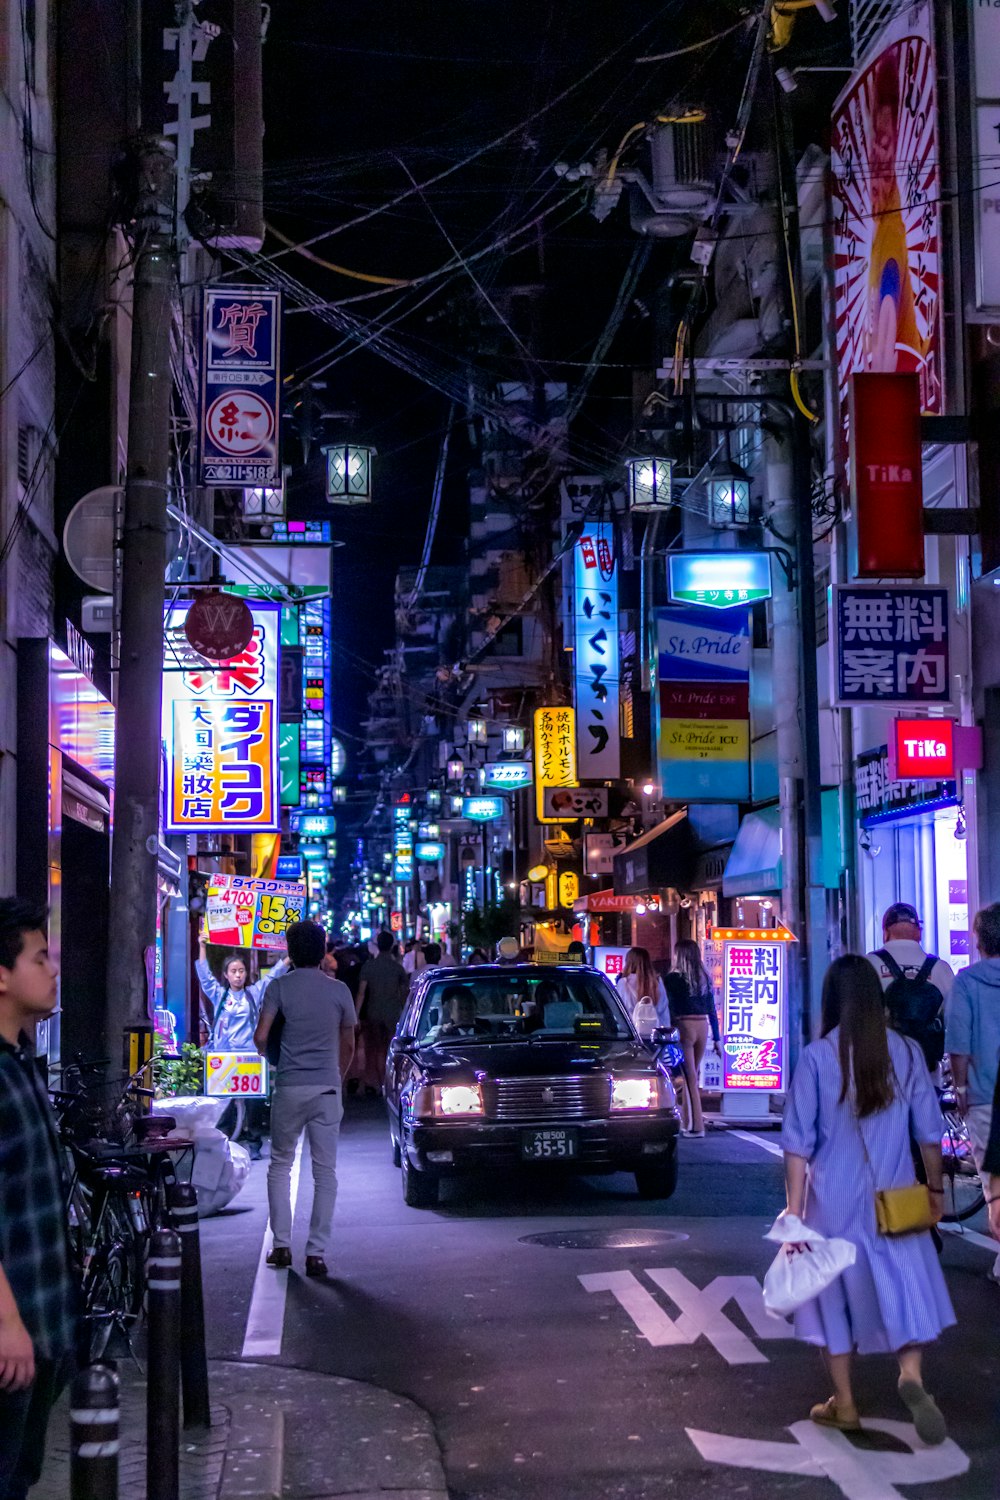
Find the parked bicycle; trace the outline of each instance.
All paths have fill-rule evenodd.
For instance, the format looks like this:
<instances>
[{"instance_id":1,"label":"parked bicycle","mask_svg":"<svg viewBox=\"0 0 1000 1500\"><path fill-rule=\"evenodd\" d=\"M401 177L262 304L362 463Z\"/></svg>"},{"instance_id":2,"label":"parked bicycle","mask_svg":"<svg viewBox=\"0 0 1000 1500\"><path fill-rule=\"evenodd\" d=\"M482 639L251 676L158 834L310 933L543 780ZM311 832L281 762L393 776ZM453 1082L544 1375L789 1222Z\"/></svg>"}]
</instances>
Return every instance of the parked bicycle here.
<instances>
[{"instance_id":1,"label":"parked bicycle","mask_svg":"<svg viewBox=\"0 0 1000 1500\"><path fill-rule=\"evenodd\" d=\"M941 1082L937 1089L942 1115L942 1152L944 1203L943 1221L947 1223L961 1222L971 1217L984 1207L985 1199L981 1179L976 1167L967 1125L959 1111L947 1056L941 1066Z\"/></svg>"},{"instance_id":2,"label":"parked bicycle","mask_svg":"<svg viewBox=\"0 0 1000 1500\"><path fill-rule=\"evenodd\" d=\"M67 1212L71 1245L81 1282L86 1358L100 1359L116 1330L131 1345L131 1332L142 1310L145 1287L145 1261L151 1232L168 1224L167 1191L176 1180L173 1155L179 1144L161 1140L172 1121L143 1114L143 1101L153 1093L139 1082L145 1069L124 1080L105 1082L100 1076L106 1064L73 1064L64 1071L62 1088L51 1092L68 1167Z\"/></svg>"}]
</instances>

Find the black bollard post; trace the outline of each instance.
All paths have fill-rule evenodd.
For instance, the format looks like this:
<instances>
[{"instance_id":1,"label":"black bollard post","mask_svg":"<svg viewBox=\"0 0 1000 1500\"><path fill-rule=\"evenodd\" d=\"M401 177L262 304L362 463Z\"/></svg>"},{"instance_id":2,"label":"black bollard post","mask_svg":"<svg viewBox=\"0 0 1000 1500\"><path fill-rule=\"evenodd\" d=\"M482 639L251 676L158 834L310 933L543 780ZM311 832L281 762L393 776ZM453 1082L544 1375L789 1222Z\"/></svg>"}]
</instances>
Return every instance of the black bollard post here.
<instances>
[{"instance_id":1,"label":"black bollard post","mask_svg":"<svg viewBox=\"0 0 1000 1500\"><path fill-rule=\"evenodd\" d=\"M171 1217L181 1241L181 1369L183 1400L183 1420L185 1429L211 1426L211 1421L197 1196L197 1191L192 1185L177 1183L168 1188L168 1205Z\"/></svg>"},{"instance_id":2,"label":"black bollard post","mask_svg":"<svg viewBox=\"0 0 1000 1500\"><path fill-rule=\"evenodd\" d=\"M70 1396L71 1450L70 1489L71 1500L118 1500L119 1436L119 1391L117 1374L107 1366L95 1363L82 1369L73 1380Z\"/></svg>"},{"instance_id":3,"label":"black bollard post","mask_svg":"<svg viewBox=\"0 0 1000 1500\"><path fill-rule=\"evenodd\" d=\"M148 1312L147 1457L147 1500L178 1500L179 1480L179 1422L181 1259L180 1237L174 1230L156 1230L151 1237L147 1266Z\"/></svg>"}]
</instances>

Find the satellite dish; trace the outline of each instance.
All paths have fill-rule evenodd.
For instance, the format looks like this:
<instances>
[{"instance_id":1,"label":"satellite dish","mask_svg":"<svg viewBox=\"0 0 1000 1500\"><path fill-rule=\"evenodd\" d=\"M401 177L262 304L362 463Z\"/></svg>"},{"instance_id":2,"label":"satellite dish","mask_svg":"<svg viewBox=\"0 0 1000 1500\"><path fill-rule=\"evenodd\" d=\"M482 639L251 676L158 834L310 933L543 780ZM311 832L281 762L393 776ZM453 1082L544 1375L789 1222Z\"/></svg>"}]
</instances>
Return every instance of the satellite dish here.
<instances>
[{"instance_id":1,"label":"satellite dish","mask_svg":"<svg viewBox=\"0 0 1000 1500\"><path fill-rule=\"evenodd\" d=\"M91 587L107 595L113 594L115 566L114 551L116 515L121 503L122 489L118 486L103 486L88 492L74 506L65 523L63 534L63 548L70 565L79 578Z\"/></svg>"}]
</instances>

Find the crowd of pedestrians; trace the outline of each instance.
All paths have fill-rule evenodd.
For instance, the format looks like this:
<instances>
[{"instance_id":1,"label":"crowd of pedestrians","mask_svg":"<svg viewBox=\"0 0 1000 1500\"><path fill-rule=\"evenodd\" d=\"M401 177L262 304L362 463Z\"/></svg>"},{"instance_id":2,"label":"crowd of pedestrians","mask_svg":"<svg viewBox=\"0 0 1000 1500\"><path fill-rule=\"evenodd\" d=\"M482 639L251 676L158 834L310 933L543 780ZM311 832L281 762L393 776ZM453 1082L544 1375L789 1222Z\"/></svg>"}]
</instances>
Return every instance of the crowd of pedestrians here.
<instances>
[{"instance_id":1,"label":"crowd of pedestrians","mask_svg":"<svg viewBox=\"0 0 1000 1500\"><path fill-rule=\"evenodd\" d=\"M943 1206L940 1108L934 1086L945 1052L985 1189L992 1232L1000 1241L1000 902L979 911L974 926L980 959L958 974L923 949L921 916L912 905L898 902L885 913L883 947L866 956L848 955L832 963L824 984L821 1037L804 1050L791 1083L782 1122L789 1222L854 1244L855 1263L795 1313L795 1334L822 1351L833 1393L811 1409L814 1422L851 1432L861 1425L851 1374L855 1354L892 1354L899 1365L898 1390L924 1443L943 1442L946 1420L923 1383L923 1352L955 1318L932 1236ZM345 1088L383 1089L386 1050L417 972L456 963L436 943L410 944L400 953L392 933L379 933L373 945L328 944L322 926L307 920L288 928L286 957L264 980L249 983L245 961L234 954L215 977L203 944L196 967L210 1011L208 1037L219 1049L259 1050L274 1059L268 1198L273 1242L267 1263L279 1271L292 1265L290 1172L302 1136L310 1145L313 1197L305 1256L306 1275L325 1276L337 1190L336 1162ZM48 1415L73 1366L78 1309L63 1208L62 1166L44 1080L35 1063L30 1035L56 1007L56 969L47 952L46 913L14 898L0 898L0 1500L23 1500L41 1472ZM712 986L696 943L680 941L669 964L654 964L645 948L630 949L618 989L639 1025L672 1025L679 1033L693 1105L692 1137L704 1135L697 1071L710 1040L719 1047L719 1026ZM474 1020L455 1013L449 1025L474 1027ZM791 1254L809 1254L805 1240L791 1243Z\"/></svg>"}]
</instances>

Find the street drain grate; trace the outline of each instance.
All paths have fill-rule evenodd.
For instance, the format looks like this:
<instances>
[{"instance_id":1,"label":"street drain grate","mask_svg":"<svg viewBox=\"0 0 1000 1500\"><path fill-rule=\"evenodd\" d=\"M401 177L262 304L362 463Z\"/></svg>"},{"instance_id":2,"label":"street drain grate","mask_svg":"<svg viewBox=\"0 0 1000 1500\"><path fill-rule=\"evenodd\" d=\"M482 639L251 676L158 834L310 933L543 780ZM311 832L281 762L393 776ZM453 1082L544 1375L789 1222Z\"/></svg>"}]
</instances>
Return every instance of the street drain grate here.
<instances>
[{"instance_id":1,"label":"street drain grate","mask_svg":"<svg viewBox=\"0 0 1000 1500\"><path fill-rule=\"evenodd\" d=\"M599 1249L628 1251L649 1249L667 1244L688 1240L688 1235L681 1232L663 1229L598 1229L550 1231L521 1237L519 1242L550 1248L577 1250Z\"/></svg>"}]
</instances>

